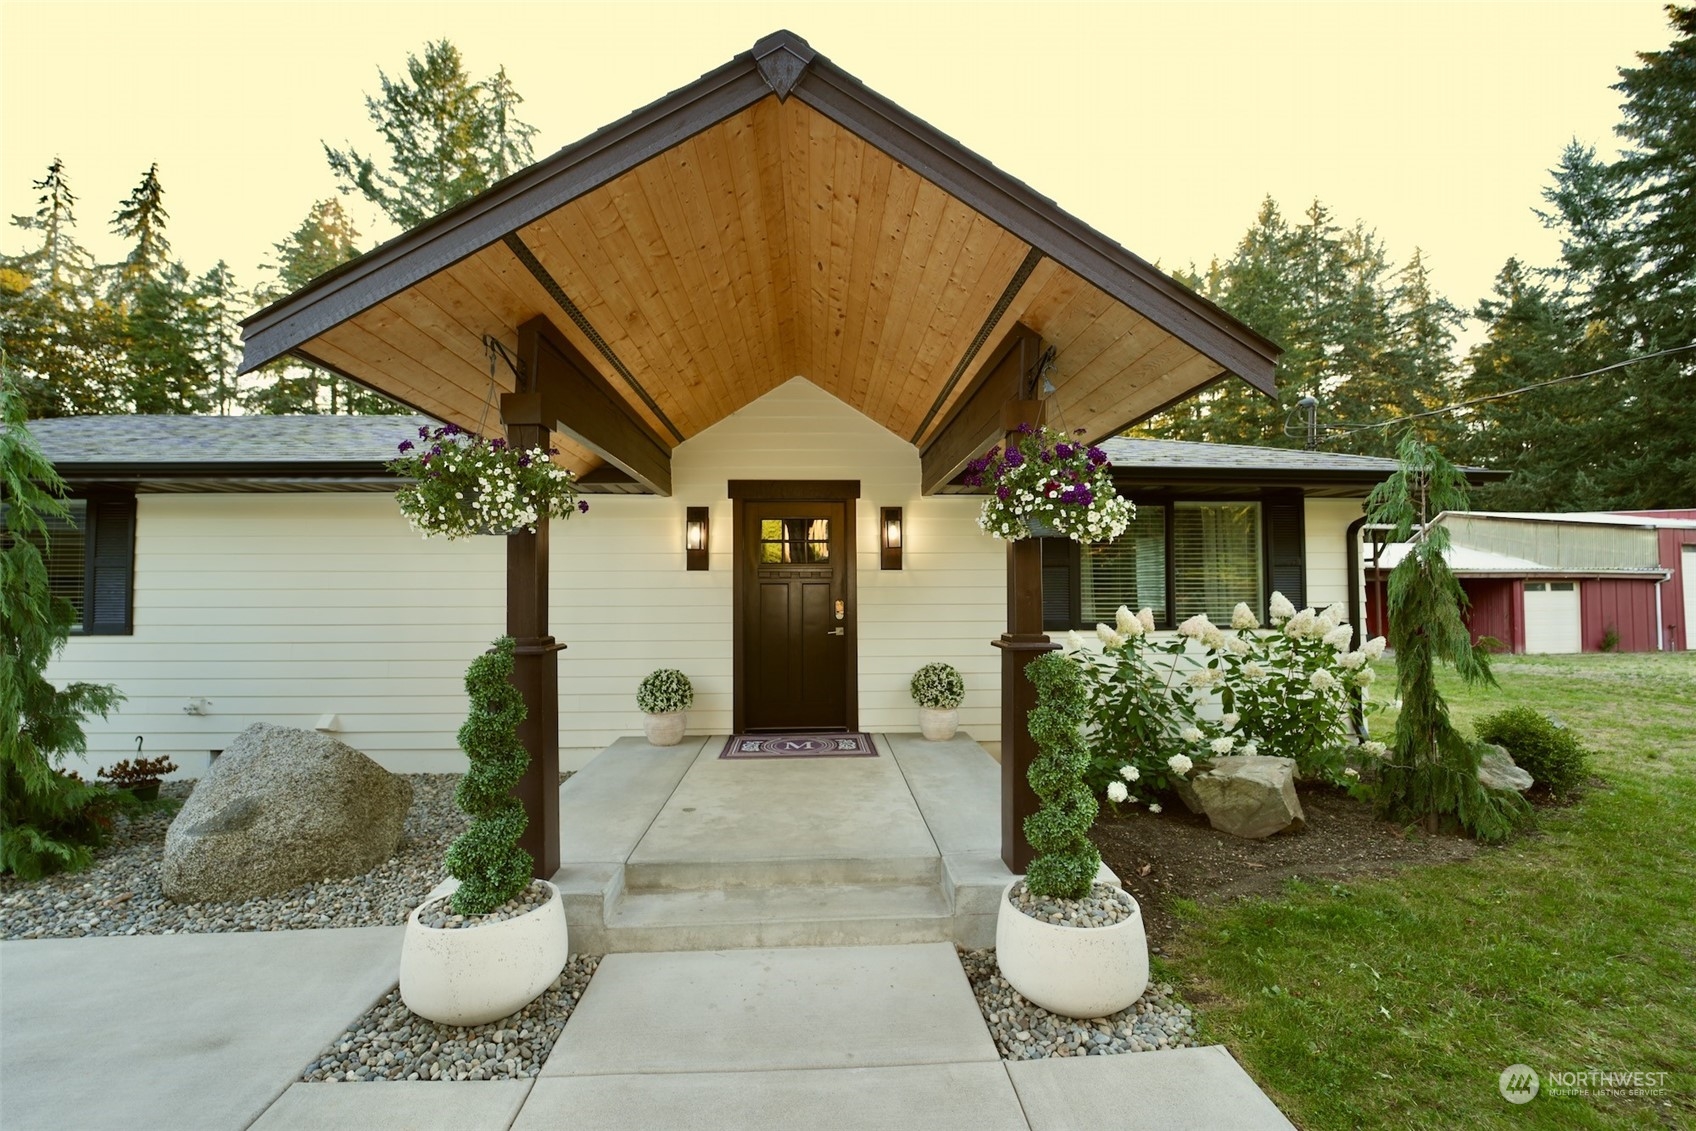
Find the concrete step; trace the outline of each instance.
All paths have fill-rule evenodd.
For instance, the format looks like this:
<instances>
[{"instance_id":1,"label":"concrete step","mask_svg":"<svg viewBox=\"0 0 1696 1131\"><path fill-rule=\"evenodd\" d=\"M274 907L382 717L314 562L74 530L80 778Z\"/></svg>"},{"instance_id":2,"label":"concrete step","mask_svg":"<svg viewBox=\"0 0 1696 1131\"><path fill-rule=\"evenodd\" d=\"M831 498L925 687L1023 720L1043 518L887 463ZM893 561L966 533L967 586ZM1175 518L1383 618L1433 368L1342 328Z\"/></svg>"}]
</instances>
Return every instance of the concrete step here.
<instances>
[{"instance_id":1,"label":"concrete step","mask_svg":"<svg viewBox=\"0 0 1696 1131\"><path fill-rule=\"evenodd\" d=\"M624 885L629 892L718 891L779 886L858 885L937 885L941 879L941 858L935 854L921 855L817 857L810 856L738 859L730 857L665 860L634 857L625 864Z\"/></svg>"},{"instance_id":2,"label":"concrete step","mask_svg":"<svg viewBox=\"0 0 1696 1131\"><path fill-rule=\"evenodd\" d=\"M952 907L937 883L818 883L654 891L624 891L604 920L606 952L694 951L787 946L882 945L952 939Z\"/></svg>"}]
</instances>

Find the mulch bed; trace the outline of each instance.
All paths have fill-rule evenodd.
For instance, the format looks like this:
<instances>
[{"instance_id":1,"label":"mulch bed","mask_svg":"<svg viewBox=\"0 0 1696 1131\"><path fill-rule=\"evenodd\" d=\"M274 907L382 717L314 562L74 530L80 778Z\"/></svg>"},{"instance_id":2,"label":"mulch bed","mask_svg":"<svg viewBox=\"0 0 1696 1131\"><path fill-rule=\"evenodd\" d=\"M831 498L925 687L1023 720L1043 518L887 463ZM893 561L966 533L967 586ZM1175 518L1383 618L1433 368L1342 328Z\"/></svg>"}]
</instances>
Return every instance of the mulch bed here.
<instances>
[{"instance_id":1,"label":"mulch bed","mask_svg":"<svg viewBox=\"0 0 1696 1131\"><path fill-rule=\"evenodd\" d=\"M1104 810L1090 834L1105 860L1140 904L1147 924L1151 949L1159 953L1177 928L1170 906L1174 899L1208 900L1273 895L1293 878L1335 880L1417 864L1439 863L1470 858L1479 846L1467 837L1406 829L1376 818L1368 806L1337 790L1308 786L1299 792L1307 829L1258 840L1241 839L1212 829L1205 816L1192 814L1174 797L1158 815L1138 810L1116 817Z\"/></svg>"}]
</instances>

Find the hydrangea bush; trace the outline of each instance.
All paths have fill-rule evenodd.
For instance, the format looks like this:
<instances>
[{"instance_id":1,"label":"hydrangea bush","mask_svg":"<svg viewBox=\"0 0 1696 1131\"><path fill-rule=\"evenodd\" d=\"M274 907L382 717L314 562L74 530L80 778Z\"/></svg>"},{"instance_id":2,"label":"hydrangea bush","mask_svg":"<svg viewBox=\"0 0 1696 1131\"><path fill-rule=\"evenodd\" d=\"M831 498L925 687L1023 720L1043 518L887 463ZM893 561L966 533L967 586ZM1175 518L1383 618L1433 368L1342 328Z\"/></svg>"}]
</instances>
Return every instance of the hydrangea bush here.
<instances>
[{"instance_id":1,"label":"hydrangea bush","mask_svg":"<svg viewBox=\"0 0 1696 1131\"><path fill-rule=\"evenodd\" d=\"M417 442L405 440L398 447L399 455L386 465L392 473L412 481L397 492L397 502L414 529L425 535L455 539L480 534L503 534L522 529L534 531L540 521L588 512L588 502L580 499L574 473L551 462L554 449L515 450L502 438L488 440L450 424L437 428L419 427Z\"/></svg>"},{"instance_id":2,"label":"hydrangea bush","mask_svg":"<svg viewBox=\"0 0 1696 1131\"><path fill-rule=\"evenodd\" d=\"M649 674L638 687L637 702L639 709L646 714L665 714L687 710L693 705L693 690L691 682L683 672L675 669L660 669Z\"/></svg>"},{"instance_id":3,"label":"hydrangea bush","mask_svg":"<svg viewBox=\"0 0 1696 1131\"><path fill-rule=\"evenodd\" d=\"M912 699L921 707L936 710L953 710L958 708L964 697L965 687L960 673L952 666L943 662L933 662L922 666L911 679L909 688Z\"/></svg>"},{"instance_id":4,"label":"hydrangea bush","mask_svg":"<svg viewBox=\"0 0 1696 1131\"><path fill-rule=\"evenodd\" d=\"M1011 542L1032 536L1034 525L1087 545L1111 540L1122 534L1135 514L1133 503L1118 496L1112 479L1110 462L1102 448L1083 444L1049 428L1036 428L1020 425L1020 439L1002 448L998 446L968 464L964 482L971 486L993 485L993 493L980 512L979 525L985 532Z\"/></svg>"},{"instance_id":5,"label":"hydrangea bush","mask_svg":"<svg viewBox=\"0 0 1696 1131\"><path fill-rule=\"evenodd\" d=\"M1148 797L1205 767L1216 756L1265 754L1293 758L1302 778L1352 787L1359 775L1349 764L1348 722L1353 688L1365 696L1375 674L1369 665L1386 647L1382 637L1353 649L1354 632L1340 603L1321 611L1296 609L1278 592L1269 605L1271 626L1265 629L1247 604L1237 604L1229 629L1215 625L1203 614L1185 621L1172 639L1153 640L1153 615L1121 609L1115 625L1096 628L1104 649L1098 656L1083 649L1081 639L1070 640L1070 652L1093 670L1092 705L1095 724L1089 782L1112 803ZM1382 756L1382 744L1371 742L1359 751L1374 758ZM1217 701L1217 718L1203 707Z\"/></svg>"}]
</instances>

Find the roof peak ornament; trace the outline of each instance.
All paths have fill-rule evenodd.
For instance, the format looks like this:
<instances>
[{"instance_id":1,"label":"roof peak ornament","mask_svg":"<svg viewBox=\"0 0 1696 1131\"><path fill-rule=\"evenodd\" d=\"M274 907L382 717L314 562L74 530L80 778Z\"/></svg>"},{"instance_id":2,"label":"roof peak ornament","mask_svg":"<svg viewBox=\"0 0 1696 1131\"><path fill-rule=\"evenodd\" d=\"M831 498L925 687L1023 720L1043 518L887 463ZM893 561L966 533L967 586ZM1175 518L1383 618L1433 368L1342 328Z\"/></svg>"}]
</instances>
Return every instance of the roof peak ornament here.
<instances>
[{"instance_id":1,"label":"roof peak ornament","mask_svg":"<svg viewBox=\"0 0 1696 1131\"><path fill-rule=\"evenodd\" d=\"M788 30L779 30L761 38L752 48L752 55L762 77L781 101L785 101L817 54L803 38Z\"/></svg>"}]
</instances>

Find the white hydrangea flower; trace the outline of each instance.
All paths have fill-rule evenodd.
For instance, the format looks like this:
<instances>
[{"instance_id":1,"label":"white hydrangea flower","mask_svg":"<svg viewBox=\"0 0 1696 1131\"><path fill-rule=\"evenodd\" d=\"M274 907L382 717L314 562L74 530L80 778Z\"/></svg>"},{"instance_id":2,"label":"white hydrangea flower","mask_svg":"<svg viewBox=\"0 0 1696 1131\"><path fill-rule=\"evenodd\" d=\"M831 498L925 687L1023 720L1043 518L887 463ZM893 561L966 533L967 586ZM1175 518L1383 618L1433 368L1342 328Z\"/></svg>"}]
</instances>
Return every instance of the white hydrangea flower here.
<instances>
[{"instance_id":1,"label":"white hydrangea flower","mask_svg":"<svg viewBox=\"0 0 1696 1131\"><path fill-rule=\"evenodd\" d=\"M1235 728L1240 721L1240 714L1236 712L1227 712L1221 716L1221 723L1222 727L1225 731L1229 731Z\"/></svg>"},{"instance_id":2,"label":"white hydrangea flower","mask_svg":"<svg viewBox=\"0 0 1696 1131\"><path fill-rule=\"evenodd\" d=\"M1151 802L1148 807L1148 811L1152 814L1158 814L1162 812L1162 806L1158 803Z\"/></svg>"},{"instance_id":3,"label":"white hydrangea flower","mask_svg":"<svg viewBox=\"0 0 1696 1131\"><path fill-rule=\"evenodd\" d=\"M1114 650L1125 642L1111 627L1103 623L1098 623L1096 630L1097 635L1107 650Z\"/></svg>"},{"instance_id":4,"label":"white hydrangea flower","mask_svg":"<svg viewBox=\"0 0 1696 1131\"><path fill-rule=\"evenodd\" d=\"M1226 637L1223 631L1216 626L1209 624L1200 637L1200 642L1207 648L1211 650L1219 650L1225 645Z\"/></svg>"},{"instance_id":5,"label":"white hydrangea flower","mask_svg":"<svg viewBox=\"0 0 1696 1131\"><path fill-rule=\"evenodd\" d=\"M1203 733L1196 727L1191 726L1185 728L1180 732L1180 736L1183 741L1194 744L1202 741L1204 737Z\"/></svg>"},{"instance_id":6,"label":"white hydrangea flower","mask_svg":"<svg viewBox=\"0 0 1696 1131\"><path fill-rule=\"evenodd\" d=\"M1198 614L1186 620L1179 625L1177 630L1179 634L1185 637L1195 639L1201 639L1207 631L1214 628L1205 614Z\"/></svg>"},{"instance_id":7,"label":"white hydrangea flower","mask_svg":"<svg viewBox=\"0 0 1696 1131\"><path fill-rule=\"evenodd\" d=\"M1116 623L1119 632L1127 638L1135 638L1143 635L1143 627L1136 615L1125 606L1120 606L1116 614Z\"/></svg>"},{"instance_id":8,"label":"white hydrangea flower","mask_svg":"<svg viewBox=\"0 0 1696 1131\"><path fill-rule=\"evenodd\" d=\"M1344 624L1331 629L1323 637L1323 642L1338 652L1345 652L1353 641L1353 630L1351 626Z\"/></svg>"},{"instance_id":9,"label":"white hydrangea flower","mask_svg":"<svg viewBox=\"0 0 1696 1131\"><path fill-rule=\"evenodd\" d=\"M1346 767L1343 772L1345 776L1353 778L1359 778L1359 770L1353 767Z\"/></svg>"},{"instance_id":10,"label":"white hydrangea flower","mask_svg":"<svg viewBox=\"0 0 1696 1131\"><path fill-rule=\"evenodd\" d=\"M1370 668L1364 668L1354 675L1355 682L1362 687L1368 687L1376 680L1376 672Z\"/></svg>"},{"instance_id":11,"label":"white hydrangea flower","mask_svg":"<svg viewBox=\"0 0 1696 1131\"><path fill-rule=\"evenodd\" d=\"M1361 649L1369 661L1378 659L1383 653L1387 645L1386 639L1382 636L1370 638Z\"/></svg>"},{"instance_id":12,"label":"white hydrangea flower","mask_svg":"<svg viewBox=\"0 0 1696 1131\"><path fill-rule=\"evenodd\" d=\"M1363 651L1344 652L1336 658L1337 665L1345 670L1353 671L1362 667L1366 661L1366 657Z\"/></svg>"},{"instance_id":13,"label":"white hydrangea flower","mask_svg":"<svg viewBox=\"0 0 1696 1131\"><path fill-rule=\"evenodd\" d=\"M1115 780L1108 783L1106 790L1106 794L1109 800L1115 803L1121 803L1126 801L1129 795L1127 787L1123 782Z\"/></svg>"},{"instance_id":14,"label":"white hydrangea flower","mask_svg":"<svg viewBox=\"0 0 1696 1131\"><path fill-rule=\"evenodd\" d=\"M1334 690L1338 685L1337 678L1325 669L1315 670L1309 680L1311 685L1316 691L1327 692Z\"/></svg>"},{"instance_id":15,"label":"white hydrangea flower","mask_svg":"<svg viewBox=\"0 0 1696 1131\"><path fill-rule=\"evenodd\" d=\"M1227 637L1224 643L1224 650L1231 654L1240 656L1249 654L1252 650L1250 642L1239 636Z\"/></svg>"},{"instance_id":16,"label":"white hydrangea flower","mask_svg":"<svg viewBox=\"0 0 1696 1131\"><path fill-rule=\"evenodd\" d=\"M1136 766L1127 764L1121 767L1119 771L1120 776L1127 782L1134 782L1140 779L1140 771Z\"/></svg>"},{"instance_id":17,"label":"white hydrangea flower","mask_svg":"<svg viewBox=\"0 0 1696 1131\"><path fill-rule=\"evenodd\" d=\"M1203 689L1211 687L1221 678L1220 673L1213 669L1202 668L1191 674L1186 681L1189 686L1196 689Z\"/></svg>"},{"instance_id":18,"label":"white hydrangea flower","mask_svg":"<svg viewBox=\"0 0 1696 1131\"><path fill-rule=\"evenodd\" d=\"M1348 614L1347 606L1343 601L1337 601L1328 606L1324 611L1323 615L1330 617L1333 622L1337 624L1346 623Z\"/></svg>"},{"instance_id":19,"label":"white hydrangea flower","mask_svg":"<svg viewBox=\"0 0 1696 1131\"><path fill-rule=\"evenodd\" d=\"M1187 774L1193 767L1193 761L1186 755L1179 753L1171 756L1167 763L1171 771L1180 777Z\"/></svg>"},{"instance_id":20,"label":"white hydrangea flower","mask_svg":"<svg viewBox=\"0 0 1696 1131\"><path fill-rule=\"evenodd\" d=\"M1156 632L1156 622L1150 607L1146 607L1138 612L1137 617L1141 623L1145 634Z\"/></svg>"},{"instance_id":21,"label":"white hydrangea flower","mask_svg":"<svg viewBox=\"0 0 1696 1131\"><path fill-rule=\"evenodd\" d=\"M1297 611L1291 602L1280 592L1274 592L1271 596L1269 603L1269 615L1273 625L1286 621L1295 616Z\"/></svg>"},{"instance_id":22,"label":"white hydrangea flower","mask_svg":"<svg viewBox=\"0 0 1696 1131\"><path fill-rule=\"evenodd\" d=\"M1260 627L1260 621L1252 609L1244 602L1239 602L1232 611L1231 626L1235 630L1254 629Z\"/></svg>"},{"instance_id":23,"label":"white hydrangea flower","mask_svg":"<svg viewBox=\"0 0 1696 1131\"><path fill-rule=\"evenodd\" d=\"M1258 681L1267 677L1267 670L1258 661L1249 661L1243 665L1242 672L1249 679Z\"/></svg>"},{"instance_id":24,"label":"white hydrangea flower","mask_svg":"<svg viewBox=\"0 0 1696 1131\"><path fill-rule=\"evenodd\" d=\"M1241 755L1251 757L1257 755L1258 751L1258 744L1253 741L1248 741L1243 744L1239 751Z\"/></svg>"},{"instance_id":25,"label":"white hydrangea flower","mask_svg":"<svg viewBox=\"0 0 1696 1131\"><path fill-rule=\"evenodd\" d=\"M1082 636L1075 630L1069 630L1065 637L1065 650L1069 652L1073 652L1081 650L1084 645Z\"/></svg>"},{"instance_id":26,"label":"white hydrangea flower","mask_svg":"<svg viewBox=\"0 0 1696 1131\"><path fill-rule=\"evenodd\" d=\"M1235 746L1237 739L1233 736L1225 736L1212 740L1209 745L1214 754L1223 755L1229 755Z\"/></svg>"},{"instance_id":27,"label":"white hydrangea flower","mask_svg":"<svg viewBox=\"0 0 1696 1131\"><path fill-rule=\"evenodd\" d=\"M1315 628L1318 623L1318 619L1311 609L1304 609L1292 616L1284 626L1284 631L1286 635L1294 639L1305 638L1313 634Z\"/></svg>"},{"instance_id":28,"label":"white hydrangea flower","mask_svg":"<svg viewBox=\"0 0 1696 1131\"><path fill-rule=\"evenodd\" d=\"M1381 759L1387 755L1389 749L1385 743L1375 740L1369 740L1361 744L1361 749L1370 756Z\"/></svg>"}]
</instances>

